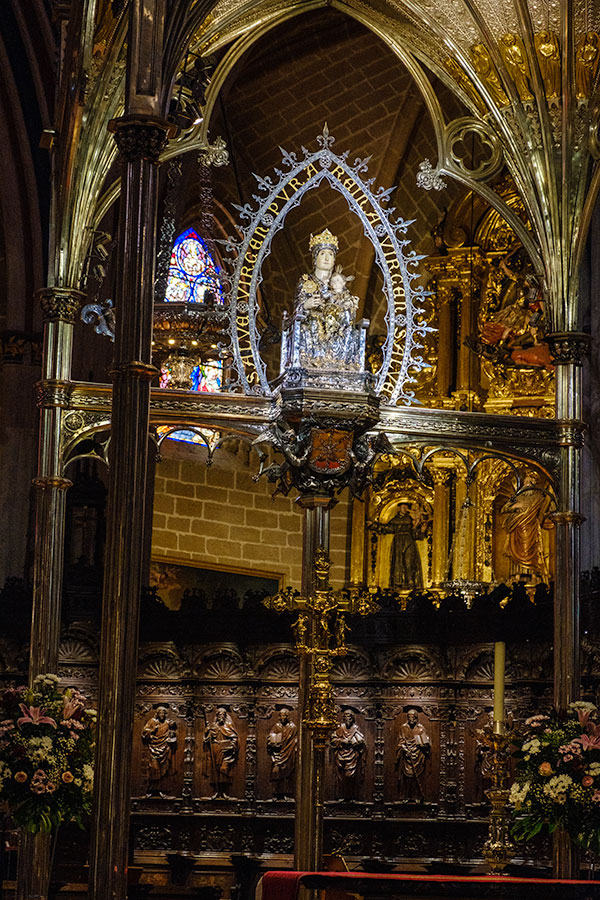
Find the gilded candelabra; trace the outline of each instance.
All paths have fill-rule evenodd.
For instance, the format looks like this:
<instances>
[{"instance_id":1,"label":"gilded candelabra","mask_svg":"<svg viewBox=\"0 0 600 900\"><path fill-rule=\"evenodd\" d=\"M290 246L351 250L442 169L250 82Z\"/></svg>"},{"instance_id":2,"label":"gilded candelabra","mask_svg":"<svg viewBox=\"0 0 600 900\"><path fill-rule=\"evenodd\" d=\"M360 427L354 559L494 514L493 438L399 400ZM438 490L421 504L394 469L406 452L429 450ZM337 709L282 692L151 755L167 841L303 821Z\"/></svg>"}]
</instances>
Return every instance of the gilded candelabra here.
<instances>
[{"instance_id":1,"label":"gilded candelabra","mask_svg":"<svg viewBox=\"0 0 600 900\"><path fill-rule=\"evenodd\" d=\"M336 709L331 678L334 659L347 654L346 633L349 627L347 620L348 615L367 615L375 612L380 608L374 598L377 589L348 588L333 590L329 582L330 560L326 551L321 547L315 554L314 568L314 590L306 597L290 587L264 600L265 606L278 612L291 611L299 613L292 627L294 633L296 650L309 661L309 673L307 699L302 722L312 732L315 748L324 748L337 722Z\"/></svg>"},{"instance_id":2,"label":"gilded candelabra","mask_svg":"<svg viewBox=\"0 0 600 900\"><path fill-rule=\"evenodd\" d=\"M511 750L514 734L512 730L507 730L504 722L494 721L492 725L483 729L484 740L489 749L489 762L486 768L491 781L491 787L485 792L491 803L488 838L484 845L483 854L493 874L501 874L514 855L514 846L510 839L510 813L508 805Z\"/></svg>"}]
</instances>

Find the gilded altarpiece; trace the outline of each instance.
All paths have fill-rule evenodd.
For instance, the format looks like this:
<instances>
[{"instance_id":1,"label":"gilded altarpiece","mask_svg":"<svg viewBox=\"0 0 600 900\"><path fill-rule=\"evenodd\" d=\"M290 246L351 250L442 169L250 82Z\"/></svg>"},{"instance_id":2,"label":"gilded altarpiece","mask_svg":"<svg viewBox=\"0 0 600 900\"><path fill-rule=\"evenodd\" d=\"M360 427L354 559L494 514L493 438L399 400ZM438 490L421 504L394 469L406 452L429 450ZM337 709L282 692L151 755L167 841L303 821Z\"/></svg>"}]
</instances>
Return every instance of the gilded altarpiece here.
<instances>
[{"instance_id":1,"label":"gilded altarpiece","mask_svg":"<svg viewBox=\"0 0 600 900\"><path fill-rule=\"evenodd\" d=\"M545 338L548 325L542 290L529 261L514 233L497 213L472 194L450 207L432 233L437 251L423 263L430 276L427 288L432 292L427 309L429 322L437 331L426 336L425 357L431 365L418 374L416 397L429 407L481 411L485 413L550 417L554 416L554 368ZM510 180L507 176L499 186L500 194L514 213L526 224L524 208Z\"/></svg>"},{"instance_id":2,"label":"gilded altarpiece","mask_svg":"<svg viewBox=\"0 0 600 900\"><path fill-rule=\"evenodd\" d=\"M528 467L516 460L485 452L413 447L403 453L385 455L377 465L374 486L370 489L366 516L355 521L353 535L353 560L360 560L353 573L355 580L398 591L403 595L434 590L440 603L456 581L470 582L483 592L501 584L523 583L530 587L533 602L535 585L550 585L554 570L553 522L552 514L556 507L551 481L542 471Z\"/></svg>"}]
</instances>

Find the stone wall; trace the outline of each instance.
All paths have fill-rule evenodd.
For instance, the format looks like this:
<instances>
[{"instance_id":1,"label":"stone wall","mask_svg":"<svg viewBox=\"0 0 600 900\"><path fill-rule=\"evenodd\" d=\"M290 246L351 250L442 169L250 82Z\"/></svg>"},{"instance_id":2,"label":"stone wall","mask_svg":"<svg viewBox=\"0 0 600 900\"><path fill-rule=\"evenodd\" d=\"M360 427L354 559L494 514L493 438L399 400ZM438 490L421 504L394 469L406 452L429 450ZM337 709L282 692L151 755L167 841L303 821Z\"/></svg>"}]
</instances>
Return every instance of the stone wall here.
<instances>
[{"instance_id":1,"label":"stone wall","mask_svg":"<svg viewBox=\"0 0 600 900\"><path fill-rule=\"evenodd\" d=\"M302 546L302 512L292 499L279 496L272 499L273 486L265 481L253 482L252 475L259 469L256 456L243 451L237 453L217 449L212 466L206 467L206 450L193 445L177 446L175 441L167 441L163 447L163 459L156 468L152 552L153 558L188 561L192 564L258 571L283 575L285 584L300 587ZM349 580L350 518L350 503L344 495L332 512L331 536L332 583L338 586Z\"/></svg>"}]
</instances>

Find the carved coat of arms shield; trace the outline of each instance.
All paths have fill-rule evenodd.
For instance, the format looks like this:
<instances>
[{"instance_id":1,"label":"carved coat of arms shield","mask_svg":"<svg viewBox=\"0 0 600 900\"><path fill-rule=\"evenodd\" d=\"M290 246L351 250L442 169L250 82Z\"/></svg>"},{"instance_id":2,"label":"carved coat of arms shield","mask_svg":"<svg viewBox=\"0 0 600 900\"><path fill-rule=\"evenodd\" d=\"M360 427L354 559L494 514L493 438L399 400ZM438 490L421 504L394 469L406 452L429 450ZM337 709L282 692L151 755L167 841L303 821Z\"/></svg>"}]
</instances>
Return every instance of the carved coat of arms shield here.
<instances>
[{"instance_id":1,"label":"carved coat of arms shield","mask_svg":"<svg viewBox=\"0 0 600 900\"><path fill-rule=\"evenodd\" d=\"M335 429L317 429L312 432L308 461L309 468L318 473L340 474L346 471L351 465L351 457L350 453L353 439L352 431L347 431Z\"/></svg>"}]
</instances>

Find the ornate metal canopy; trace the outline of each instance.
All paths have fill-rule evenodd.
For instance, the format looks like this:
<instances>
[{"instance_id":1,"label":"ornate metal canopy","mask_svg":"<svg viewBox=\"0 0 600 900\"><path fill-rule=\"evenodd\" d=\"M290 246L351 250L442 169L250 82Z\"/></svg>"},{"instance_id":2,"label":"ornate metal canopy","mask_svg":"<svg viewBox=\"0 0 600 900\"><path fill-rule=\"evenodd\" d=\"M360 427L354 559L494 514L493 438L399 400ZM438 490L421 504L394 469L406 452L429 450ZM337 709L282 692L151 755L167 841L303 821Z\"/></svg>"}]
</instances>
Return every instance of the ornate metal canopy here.
<instances>
[{"instance_id":1,"label":"ornate metal canopy","mask_svg":"<svg viewBox=\"0 0 600 900\"><path fill-rule=\"evenodd\" d=\"M237 208L243 222L241 239L230 238L226 245L233 256L230 296L231 336L235 374L232 386L248 393L271 393L265 364L260 355L257 322L258 303L257 290L262 279L262 265L271 250L272 238L283 226L288 212L299 204L308 191L327 185L344 196L352 213L359 217L367 237L374 246L376 259L382 274L387 306L386 315L387 335L382 349L383 361L375 381L375 391L392 404L400 401L408 404L415 398L408 385L426 364L419 352L423 347L421 340L430 328L424 319L420 303L427 294L423 287L412 284L421 275L416 269L420 256L407 249L409 242L405 235L411 223L395 215L395 209L385 207L394 188L373 188L374 178L366 179L369 159L356 158L352 164L348 161L349 150L337 155L332 148L335 140L326 125L317 140L320 149L312 152L303 147L300 159L296 153L283 151L281 169L275 169L275 178L255 176L259 193L253 196L254 203Z\"/></svg>"}]
</instances>

